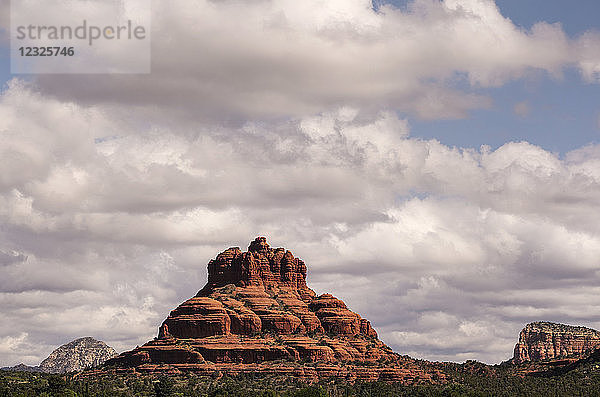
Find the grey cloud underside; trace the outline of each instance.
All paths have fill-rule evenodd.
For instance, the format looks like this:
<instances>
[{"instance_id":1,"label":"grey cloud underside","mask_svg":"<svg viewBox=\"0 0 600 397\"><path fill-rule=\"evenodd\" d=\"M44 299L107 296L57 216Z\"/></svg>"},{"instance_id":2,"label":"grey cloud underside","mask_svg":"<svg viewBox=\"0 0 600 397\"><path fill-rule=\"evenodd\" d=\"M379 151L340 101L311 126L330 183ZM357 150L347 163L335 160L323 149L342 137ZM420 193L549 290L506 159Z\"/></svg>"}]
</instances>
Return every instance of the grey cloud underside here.
<instances>
[{"instance_id":1,"label":"grey cloud underside","mask_svg":"<svg viewBox=\"0 0 600 397\"><path fill-rule=\"evenodd\" d=\"M151 338L162 318L180 301L192 295L205 283L207 261L227 246L246 246L249 237L266 233L273 245L289 247L309 264L309 283L319 292L334 292L375 324L385 341L401 352L432 359L478 359L496 363L508 357L521 324L540 319L597 326L599 234L598 225L590 215L598 210L598 149L585 147L562 158L527 143L509 143L495 151L449 148L437 142L409 138L407 122L385 112L369 116L350 108L289 121L202 129L191 135L155 126L139 131L98 107L74 107L36 93L17 81L2 95L3 131L21 131L3 142L2 151L17 151L20 162L35 164L25 177L12 173L11 164L2 169L2 230L3 274L0 299L7 322L0 329L0 349L9 365L31 349L31 364L63 341L85 334L99 338L122 350ZM115 138L103 139L107 131L119 131ZM49 118L64 129L50 128ZM451 339L442 336L456 329Z\"/></svg>"},{"instance_id":2,"label":"grey cloud underside","mask_svg":"<svg viewBox=\"0 0 600 397\"><path fill-rule=\"evenodd\" d=\"M4 266L13 264L23 262L27 260L27 256L23 255L22 253L12 252L6 252L0 251L0 265Z\"/></svg>"},{"instance_id":3,"label":"grey cloud underside","mask_svg":"<svg viewBox=\"0 0 600 397\"><path fill-rule=\"evenodd\" d=\"M561 321L598 328L600 228L594 216L600 208L600 148L592 144L561 157L525 142L511 142L499 148L462 149L409 137L409 123L386 109L399 109L425 118L458 117L489 102L462 88L496 86L536 69L558 74L566 65L579 65L583 75L593 76L595 53L578 48L584 38L566 39L558 27L541 24L530 32L519 31L489 2L463 2L473 10L455 8L455 1L439 2L420 1L407 13L387 8L377 15L362 1L336 3L332 9L310 7L309 2L235 2L197 2L198 8L157 5L153 46L155 62L152 76L59 76L37 79L32 85L14 79L0 96L0 303L4 320L0 326L0 366L38 362L59 344L89 334L122 351L151 339L170 310L205 284L207 262L227 246L246 246L252 237L266 234L272 246L288 247L308 264L308 284L318 292L330 292L345 300L353 310L370 319L384 340L399 352L430 359L501 361L509 357L522 324L536 320ZM490 54L490 39L504 33L507 45ZM472 37L473 26L485 27L468 49L462 36ZM206 24L192 24L200 13L208 18Z\"/></svg>"}]
</instances>

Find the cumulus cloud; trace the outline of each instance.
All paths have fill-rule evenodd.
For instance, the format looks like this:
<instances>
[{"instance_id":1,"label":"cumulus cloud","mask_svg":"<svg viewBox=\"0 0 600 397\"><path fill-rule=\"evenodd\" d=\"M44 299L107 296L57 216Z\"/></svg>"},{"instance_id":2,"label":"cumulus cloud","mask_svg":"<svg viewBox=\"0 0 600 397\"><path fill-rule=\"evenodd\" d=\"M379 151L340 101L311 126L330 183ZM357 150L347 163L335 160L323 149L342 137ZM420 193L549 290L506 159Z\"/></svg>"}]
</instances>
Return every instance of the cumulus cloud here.
<instances>
[{"instance_id":1,"label":"cumulus cloud","mask_svg":"<svg viewBox=\"0 0 600 397\"><path fill-rule=\"evenodd\" d=\"M0 351L4 354L14 351L24 342L27 337L27 333L22 333L16 337L8 336L0 338Z\"/></svg>"},{"instance_id":2,"label":"cumulus cloud","mask_svg":"<svg viewBox=\"0 0 600 397\"><path fill-rule=\"evenodd\" d=\"M540 71L559 78L566 67L577 67L588 82L597 81L600 55L598 34L589 32L578 38L568 38L558 24L537 23L528 31L523 31L502 15L493 0L415 0L404 10L385 5L374 11L371 0L334 1L310 0L299 3L294 1L201 1L177 0L167 3L154 1L152 20L152 74L135 76L41 76L37 80L44 91L57 96L92 103L124 103L137 106L137 110L155 116L185 118L238 122L253 118L300 117L345 106L374 110L395 109L428 119L465 117L470 110L491 107L491 100L478 88L495 86ZM41 5L38 12L42 14L47 11Z\"/></svg>"},{"instance_id":3,"label":"cumulus cloud","mask_svg":"<svg viewBox=\"0 0 600 397\"><path fill-rule=\"evenodd\" d=\"M532 214L520 215L502 212L456 199L410 199L391 211L391 221L375 223L351 237L332 236L330 241L337 258L335 263L325 263L317 270L323 273L323 280L317 287L327 290L329 274L340 275L334 286L339 295L346 295L350 306L370 314L370 319L378 326L382 338L401 351L423 358L443 360L479 359L488 362L498 362L509 358L519 330L526 322L543 319L576 324L598 325L599 317L592 314L599 304L596 298L600 241L597 233L584 233L570 230L561 223L556 223ZM363 277L357 285L346 279L350 274L352 278ZM380 291L374 295L368 291Z\"/></svg>"},{"instance_id":4,"label":"cumulus cloud","mask_svg":"<svg viewBox=\"0 0 600 397\"><path fill-rule=\"evenodd\" d=\"M567 38L558 25L538 24L523 32L501 15L493 2L481 0L414 1L403 11L387 5L374 12L369 1L258 1L180 1L154 4L153 73L148 76L39 76L30 84L14 78L0 94L0 305L5 320L0 326L0 365L37 364L56 346L80 336L93 335L122 351L149 340L170 310L205 285L207 261L229 246L246 246L255 235L266 235L273 246L287 246L309 264L309 285L319 292L332 292L373 322L383 339L399 352L430 359L501 361L510 357L519 329L530 320L554 320L600 328L598 299L600 228L593 216L600 208L600 148L593 144L560 156L526 142L508 142L497 149L448 147L438 141L412 138L406 113L425 118L463 117L469 110L491 105L480 88L497 86L539 70L557 77L565 67L576 66L590 83L597 77L597 36L590 32L578 38Z\"/></svg>"},{"instance_id":5,"label":"cumulus cloud","mask_svg":"<svg viewBox=\"0 0 600 397\"><path fill-rule=\"evenodd\" d=\"M179 126L143 122L135 117L124 120L100 105L89 106L45 96L33 86L14 79L0 98L0 150L3 154L0 197L0 244L2 267L0 302L6 320L0 328L0 336L15 352L3 357L3 365L25 360L34 365L59 344L83 335L94 335L123 350L150 339L169 310L204 286L207 261L227 246L245 246L253 236L266 234L273 245L288 247L309 263L309 283L319 292L333 292L373 322L383 338L398 351L432 359L478 359L496 363L509 357L519 329L528 321L545 319L599 327L597 294L600 229L591 215L599 210L600 152L596 146L587 146L561 157L526 142L510 142L495 150L450 148L437 141L411 138L409 122L386 110L376 113L349 106L309 116L279 121L249 121L240 126L206 126L190 133L186 122ZM26 333L27 346L15 343Z\"/></svg>"}]
</instances>

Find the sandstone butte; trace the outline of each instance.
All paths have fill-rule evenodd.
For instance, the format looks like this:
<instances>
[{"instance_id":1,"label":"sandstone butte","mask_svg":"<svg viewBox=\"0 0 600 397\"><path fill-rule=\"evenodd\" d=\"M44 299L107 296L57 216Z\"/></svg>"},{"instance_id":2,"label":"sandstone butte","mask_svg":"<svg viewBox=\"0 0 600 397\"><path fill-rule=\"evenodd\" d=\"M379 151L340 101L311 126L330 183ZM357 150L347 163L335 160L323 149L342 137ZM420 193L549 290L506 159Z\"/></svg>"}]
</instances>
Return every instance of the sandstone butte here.
<instances>
[{"instance_id":1,"label":"sandstone butte","mask_svg":"<svg viewBox=\"0 0 600 397\"><path fill-rule=\"evenodd\" d=\"M581 358L586 355L591 353L596 349L600 348L600 332L589 328L578 326L573 326L548 322L534 322L529 324L520 332L519 340L514 349L514 355L512 361L515 364L553 360L574 361Z\"/></svg>"},{"instance_id":2,"label":"sandstone butte","mask_svg":"<svg viewBox=\"0 0 600 397\"><path fill-rule=\"evenodd\" d=\"M257 237L250 245L247 252L243 252L237 247L227 249L208 263L208 283L197 294L173 310L160 327L157 338L106 362L105 368L120 372L149 373L171 373L193 372L201 375L257 373L285 376L309 382L330 378L340 378L350 382L378 380L400 382L407 384L446 382L447 376L431 364L395 353L379 339L370 322L348 309L344 302L329 294L318 295L306 285L307 268L304 262L283 248L271 249L264 237Z\"/></svg>"}]
</instances>

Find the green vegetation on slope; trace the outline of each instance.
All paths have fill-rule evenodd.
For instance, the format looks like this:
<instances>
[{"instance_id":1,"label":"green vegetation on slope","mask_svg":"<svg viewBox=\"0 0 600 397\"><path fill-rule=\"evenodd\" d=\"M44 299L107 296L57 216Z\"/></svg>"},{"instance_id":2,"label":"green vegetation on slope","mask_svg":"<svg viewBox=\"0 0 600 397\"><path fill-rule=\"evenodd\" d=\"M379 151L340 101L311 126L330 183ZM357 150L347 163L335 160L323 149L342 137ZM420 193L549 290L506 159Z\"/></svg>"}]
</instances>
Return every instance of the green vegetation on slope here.
<instances>
[{"instance_id":1,"label":"green vegetation on slope","mask_svg":"<svg viewBox=\"0 0 600 397\"><path fill-rule=\"evenodd\" d=\"M160 377L121 375L107 375L91 379L78 378L71 375L61 376L38 373L0 371L0 396L76 396L81 397L94 396L170 396L243 397L247 396L282 397L334 397L441 396L600 396L600 364L591 360L566 373L555 376L519 376L511 365L490 366L473 362L462 364L445 363L440 365L451 376L452 382L442 385L405 386L380 382L348 384L338 380L333 380L309 386L286 378L247 375L235 377L200 377L192 374Z\"/></svg>"}]
</instances>

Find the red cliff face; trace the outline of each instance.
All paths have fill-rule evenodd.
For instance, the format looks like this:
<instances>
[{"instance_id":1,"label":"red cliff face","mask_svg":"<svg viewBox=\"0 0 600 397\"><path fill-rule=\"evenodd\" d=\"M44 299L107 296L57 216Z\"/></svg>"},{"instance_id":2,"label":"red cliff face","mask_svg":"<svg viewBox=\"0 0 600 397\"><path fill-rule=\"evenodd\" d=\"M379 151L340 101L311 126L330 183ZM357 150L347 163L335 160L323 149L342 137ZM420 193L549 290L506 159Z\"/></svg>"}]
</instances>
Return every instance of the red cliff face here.
<instances>
[{"instance_id":1,"label":"red cliff face","mask_svg":"<svg viewBox=\"0 0 600 397\"><path fill-rule=\"evenodd\" d=\"M515 347L513 361L516 364L564 358L578 358L600 347L600 332L584 327L579 327L547 322L535 322L529 324L521 331L518 342Z\"/></svg>"},{"instance_id":2,"label":"red cliff face","mask_svg":"<svg viewBox=\"0 0 600 397\"><path fill-rule=\"evenodd\" d=\"M342 301L329 294L317 295L306 284L306 268L305 263L283 248L271 249L263 236L250 243L247 253L237 248L229 248L208 263L208 284L195 295L173 310L160 327L158 338L112 360L108 364L143 372L166 371L193 371L198 373L223 372L234 374L246 372L287 373L300 379L311 381L327 377L337 377L352 380L393 380L407 383L444 381L445 376L438 371L425 369L412 359L401 357L379 340L369 321L348 309Z\"/></svg>"},{"instance_id":3,"label":"red cliff face","mask_svg":"<svg viewBox=\"0 0 600 397\"><path fill-rule=\"evenodd\" d=\"M291 252L283 248L271 249L264 237L257 237L250 245L247 252L243 252L237 247L229 248L208 263L208 283L196 296L207 296L216 288L232 284L240 287L253 286L265 288L282 287L293 289L303 296L311 297L316 294L306 286L306 266L302 260L295 258Z\"/></svg>"}]
</instances>

